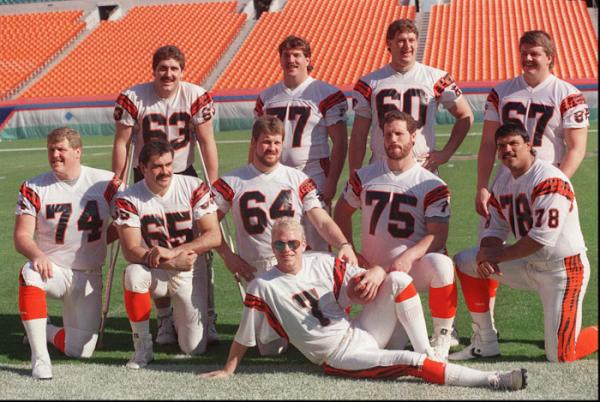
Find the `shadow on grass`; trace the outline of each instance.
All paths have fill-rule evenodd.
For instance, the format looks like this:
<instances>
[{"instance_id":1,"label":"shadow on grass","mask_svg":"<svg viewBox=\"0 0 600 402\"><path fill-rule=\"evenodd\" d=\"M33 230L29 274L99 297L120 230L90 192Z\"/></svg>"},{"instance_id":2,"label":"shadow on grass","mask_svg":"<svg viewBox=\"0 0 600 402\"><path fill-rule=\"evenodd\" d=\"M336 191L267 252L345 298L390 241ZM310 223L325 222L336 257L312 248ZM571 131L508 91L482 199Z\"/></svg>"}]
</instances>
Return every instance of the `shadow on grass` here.
<instances>
[{"instance_id":1,"label":"shadow on grass","mask_svg":"<svg viewBox=\"0 0 600 402\"><path fill-rule=\"evenodd\" d=\"M97 348L92 358L88 359L74 359L66 356L51 345L48 348L52 362L66 361L71 362L90 362L102 364L124 365L131 357L133 353L133 346L129 321L123 317L108 317L102 348ZM237 325L225 324L217 324L217 331L221 339L218 344L210 345L204 355L184 357L178 345L154 345L155 365L166 364L172 365L187 364L223 365L227 357L233 336L237 330ZM0 331L0 361L13 360L25 363L30 362L30 349L28 345L23 343L24 331L19 314L0 314L0 321L3 325L4 330ZM293 346L281 357L261 357L255 347L249 350L244 361L247 365L260 364L278 365L294 363L306 363L307 361ZM50 315L50 319L53 324L58 326L62 325L62 317ZM151 333L156 334L156 319L151 319L150 323Z\"/></svg>"}]
</instances>

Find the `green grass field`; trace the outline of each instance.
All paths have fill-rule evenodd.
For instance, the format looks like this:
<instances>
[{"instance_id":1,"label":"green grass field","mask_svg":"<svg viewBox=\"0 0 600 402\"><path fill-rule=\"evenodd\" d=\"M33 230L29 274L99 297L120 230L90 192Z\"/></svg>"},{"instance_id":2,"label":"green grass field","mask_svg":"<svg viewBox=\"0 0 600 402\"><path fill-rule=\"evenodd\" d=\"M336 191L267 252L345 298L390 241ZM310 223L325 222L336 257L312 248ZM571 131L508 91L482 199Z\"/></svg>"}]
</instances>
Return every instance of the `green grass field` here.
<instances>
[{"instance_id":1,"label":"green grass field","mask_svg":"<svg viewBox=\"0 0 600 402\"><path fill-rule=\"evenodd\" d=\"M76 373L80 381L91 381L84 390L65 383L61 393L55 394L41 390L30 381L29 347L22 344L23 330L18 312L18 270L25 260L13 248L12 236L15 203L19 186L24 180L49 170L45 150L45 143L39 140L21 140L12 142L0 142L2 169L0 173L0 260L5 261L0 276L0 391L0 398L55 397L78 398L151 398L140 388L157 389L161 376L140 377L139 373L128 373L122 367L132 354L130 330L123 304L121 274L126 263L120 258L113 288L104 349L96 351L89 363L68 359L49 347L55 368L55 384L62 384L59 373ZM517 291L501 286L496 306L496 322L501 335L500 345L502 357L482 363L468 363L474 367L526 366L530 369L531 389L539 392L521 394L516 399L535 398L542 394L549 398L597 399L597 354L573 365L551 365L545 362L541 305L536 293ZM331 389L315 394L312 383L325 381L318 368L313 366L293 348L285 356L278 358L263 358L255 351L250 351L243 363L241 372L249 376L227 385L190 386L194 392L191 396L176 387L164 394L156 394L153 398L260 398L307 397L391 399L396 398L423 399L448 397L442 387L428 386L412 380L401 380L414 394L404 394L404 388L385 388L385 383L332 379L325 385L341 391L331 393ZM217 328L222 341L202 356L184 359L176 357L179 352L176 346L155 346L155 360L148 372L164 372L170 375L181 374L185 384L190 382L189 371L214 368L224 362L240 317L241 307L238 291L231 275L216 255L215 293L218 317ZM452 215L448 248L450 255L476 244L478 218L473 208L477 150L479 145L481 125L475 126L452 160L440 169L440 175L449 185L452 192ZM587 155L573 180L592 271L583 308L583 326L598 323L598 187L597 122L590 129ZM248 132L224 132L217 135L220 160L220 173L225 173L246 163ZM112 135L84 138L84 164L108 169L110 165ZM95 390L107 380L85 379L85 364L97 377L108 373L117 382L130 377L134 385L122 388L125 394L105 394ZM460 294L457 321L462 344L467 344L471 333L469 316ZM50 300L49 311L53 322L60 323L61 303ZM467 392L455 394L457 398L498 398L498 394ZM272 390L283 390L287 381L301 381L289 385L290 389L306 390L305 394L270 394ZM445 144L451 126L438 126L439 143ZM7 391L18 383L29 387L23 395ZM359 216L359 212L354 216L356 241L360 239ZM347 178L346 170L338 186L338 195ZM556 387L557 391L544 387L545 383ZM426 295L422 295L423 306L427 306ZM243 387L252 387L243 394ZM155 331L155 320L150 327Z\"/></svg>"}]
</instances>

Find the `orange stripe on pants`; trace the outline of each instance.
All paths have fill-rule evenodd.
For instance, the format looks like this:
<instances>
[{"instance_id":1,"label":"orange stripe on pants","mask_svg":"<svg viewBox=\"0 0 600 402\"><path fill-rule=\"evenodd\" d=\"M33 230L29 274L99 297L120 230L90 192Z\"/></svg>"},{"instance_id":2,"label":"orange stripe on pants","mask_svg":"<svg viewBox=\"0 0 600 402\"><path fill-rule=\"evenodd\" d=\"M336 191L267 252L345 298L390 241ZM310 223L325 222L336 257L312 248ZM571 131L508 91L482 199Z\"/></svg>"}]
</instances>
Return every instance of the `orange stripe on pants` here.
<instances>
[{"instance_id":1,"label":"orange stripe on pants","mask_svg":"<svg viewBox=\"0 0 600 402\"><path fill-rule=\"evenodd\" d=\"M22 280L22 283L19 287L19 308L22 320L25 321L36 319L47 318L46 292L42 289L38 287L24 285Z\"/></svg>"},{"instance_id":2,"label":"orange stripe on pants","mask_svg":"<svg viewBox=\"0 0 600 402\"><path fill-rule=\"evenodd\" d=\"M149 292L142 293L138 293L134 292L124 289L124 296L125 306L129 320L133 322L139 322L148 320L150 316L152 306L151 305L151 298Z\"/></svg>"},{"instance_id":3,"label":"orange stripe on pants","mask_svg":"<svg viewBox=\"0 0 600 402\"><path fill-rule=\"evenodd\" d=\"M584 273L584 267L579 255L565 258L564 263L567 275L565 290L563 296L561 311L561 318L557 335L558 337L558 360L569 362L576 360L575 340L577 311L579 298L583 281Z\"/></svg>"},{"instance_id":4,"label":"orange stripe on pants","mask_svg":"<svg viewBox=\"0 0 600 402\"><path fill-rule=\"evenodd\" d=\"M489 291L490 281L487 279L482 279L473 277L466 274L457 269L456 272L459 278L467 307L470 312L479 313L484 313L489 311L489 299L490 301Z\"/></svg>"},{"instance_id":5,"label":"orange stripe on pants","mask_svg":"<svg viewBox=\"0 0 600 402\"><path fill-rule=\"evenodd\" d=\"M450 285L437 288L429 287L429 305L432 317L439 318L450 318L455 317L457 305L457 297L456 282L454 282Z\"/></svg>"}]
</instances>

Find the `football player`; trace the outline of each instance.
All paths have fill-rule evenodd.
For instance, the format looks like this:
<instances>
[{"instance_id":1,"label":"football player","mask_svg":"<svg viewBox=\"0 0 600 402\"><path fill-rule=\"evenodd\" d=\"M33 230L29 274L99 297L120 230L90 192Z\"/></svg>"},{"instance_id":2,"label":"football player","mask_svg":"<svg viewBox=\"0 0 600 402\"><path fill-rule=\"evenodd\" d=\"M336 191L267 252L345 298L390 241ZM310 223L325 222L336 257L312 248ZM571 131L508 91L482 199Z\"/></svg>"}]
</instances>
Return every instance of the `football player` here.
<instances>
[{"instance_id":1,"label":"football player","mask_svg":"<svg viewBox=\"0 0 600 402\"><path fill-rule=\"evenodd\" d=\"M48 341L67 356L90 358L95 349L101 317L102 293L102 266L106 257L107 229L110 221L111 201L121 182L112 172L81 165L82 143L79 133L69 128L59 128L52 131L47 138L48 159L52 171L26 181L21 185L16 211L16 221L14 231L15 249L29 260L20 270L19 307L28 342L31 348L32 376L36 379L52 379L52 368L47 346ZM63 329L47 323L47 297L63 300Z\"/></svg>"},{"instance_id":2,"label":"football player","mask_svg":"<svg viewBox=\"0 0 600 402\"><path fill-rule=\"evenodd\" d=\"M495 135L498 158L505 167L495 178L490 195L490 218L482 234L479 249L470 249L457 254L455 260L466 303L472 317L474 334L468 347L449 356L453 361L500 355L500 350L489 307L488 279L492 278L513 288L537 291L543 304L545 349L547 360L554 362L571 362L598 350L598 326L581 329L582 304L590 274L584 239L580 228L577 203L571 182L563 172L549 162L537 158L531 139L521 124L509 123L499 127ZM505 243L510 232L517 240L512 244Z\"/></svg>"},{"instance_id":3,"label":"football player","mask_svg":"<svg viewBox=\"0 0 600 402\"><path fill-rule=\"evenodd\" d=\"M342 197L336 204L334 218L346 237L352 242L352 215L359 207L362 212L362 250L359 257L364 267L381 266L389 272L397 271L409 273L418 292L429 292L429 303L433 324L433 333L431 344L440 358L447 358L452 339L451 334L456 311L457 301L453 262L445 253L445 245L448 234L450 214L450 193L446 184L437 176L417 163L412 155L413 145L416 139L417 122L407 113L395 110L387 113L383 118L383 131L386 160L380 160L353 172L346 186ZM403 348L402 344L394 344L394 348Z\"/></svg>"},{"instance_id":4,"label":"football player","mask_svg":"<svg viewBox=\"0 0 600 402\"><path fill-rule=\"evenodd\" d=\"M295 219L279 218L273 226L272 248L277 262L273 268L262 274L249 285L244 304L243 316L223 369L202 374L203 378L220 378L232 376L248 348L256 344L255 338L271 339L276 336L285 337L312 363L322 366L326 374L359 378L393 378L403 376L418 377L430 383L508 390L525 389L527 376L524 369L505 371L482 371L434 360L428 342L421 304L410 276L403 272L387 273L382 267L374 266L368 271L321 252L304 253L307 246L301 225ZM397 325L404 326L416 351L383 349ZM354 303L365 303L362 313L351 320L345 310Z\"/></svg>"},{"instance_id":5,"label":"football player","mask_svg":"<svg viewBox=\"0 0 600 402\"><path fill-rule=\"evenodd\" d=\"M169 142L174 150L173 166L175 173L198 177L193 165L196 141L198 141L206 169L207 178L211 183L218 178L218 158L211 120L214 114L214 105L210 94L200 86L182 81L186 60L184 54L176 46L168 45L155 50L152 61L153 81L136 85L124 91L117 99L114 111L116 126L112 160L112 170L123 177L128 144L135 129L134 179L135 183L143 178L137 163L143 144L152 140L161 140ZM162 344L177 343L172 322L172 313L169 298L157 298L155 302L157 309L158 332L156 338L157 343ZM216 316L214 308L213 269L209 266L209 342L218 342L218 337L215 326Z\"/></svg>"},{"instance_id":6,"label":"football player","mask_svg":"<svg viewBox=\"0 0 600 402\"><path fill-rule=\"evenodd\" d=\"M347 147L346 113L348 108L346 98L341 91L325 82L312 78L309 73L313 70L311 47L305 39L295 36L288 36L279 46L280 65L282 70L283 80L261 92L256 101L255 114L258 118L266 114L277 116L284 123L285 131L281 163L301 170L315 182L323 197L325 204L329 207L335 195L339 178L345 162ZM327 243L323 241L314 227L306 220L304 221L309 247L313 250L327 251ZM333 143L330 152L329 137Z\"/></svg>"},{"instance_id":7,"label":"football player","mask_svg":"<svg viewBox=\"0 0 600 402\"><path fill-rule=\"evenodd\" d=\"M435 172L439 166L447 162L461 144L473 122L473 114L459 87L451 76L446 72L417 62L418 31L414 22L407 19L399 19L389 25L386 36L387 48L391 56L391 63L359 79L354 88L353 95L353 104L355 115L349 146L349 163L350 173L362 166L365 154L369 128L371 132L370 147L372 151L372 161L385 160L386 156L383 143L383 115L392 110L398 110L411 114L418 124L417 135L413 153L419 163L427 169ZM448 141L442 150L437 151L434 128L436 111L441 103L456 119Z\"/></svg>"},{"instance_id":8,"label":"football player","mask_svg":"<svg viewBox=\"0 0 600 402\"><path fill-rule=\"evenodd\" d=\"M280 163L283 143L285 138L283 123L276 117L268 115L256 120L253 126L251 150L255 151L251 163L225 175L216 181L213 185L215 200L219 208L219 216L221 220L228 211L232 212L236 231L237 255L224 245L217 249L231 272L240 275L248 281L253 279L255 272L261 273L273 265L274 257L271 247L271 229L274 219L285 216L292 217L300 221L303 215L307 217L327 243L338 250L338 256L353 263L357 261L352 247L333 220L324 209L314 181L300 171ZM282 353L283 349L277 346L258 345L262 354Z\"/></svg>"},{"instance_id":9,"label":"football player","mask_svg":"<svg viewBox=\"0 0 600 402\"><path fill-rule=\"evenodd\" d=\"M476 211L484 218L489 218L489 181L492 171L496 146L494 138L495 132L501 124L511 122L521 124L528 134L538 159L548 161L559 168L569 179L573 176L585 155L589 117L589 109L582 94L572 85L552 75L556 54L555 45L551 37L545 31L528 31L523 34L519 42L521 64L523 71L522 75L501 83L491 90L487 98L482 135L478 156L477 190L475 200ZM490 279L490 309L493 314L498 283ZM505 169L501 164L499 170Z\"/></svg>"},{"instance_id":10,"label":"football player","mask_svg":"<svg viewBox=\"0 0 600 402\"><path fill-rule=\"evenodd\" d=\"M151 298L169 297L173 304L173 315L179 346L185 354L202 354L207 348L207 293L208 289L206 260L196 257L219 245L221 236L216 213L216 206L212 200L209 187L198 178L173 173L173 148L169 143L161 141L150 141L144 145L140 153L139 163L144 179L119 194L116 200L115 222L118 229L124 257L130 263L124 271L124 290L125 306L132 330L135 353L126 368L138 369L146 366L153 358L152 338L149 332L149 319L151 308Z\"/></svg>"}]
</instances>

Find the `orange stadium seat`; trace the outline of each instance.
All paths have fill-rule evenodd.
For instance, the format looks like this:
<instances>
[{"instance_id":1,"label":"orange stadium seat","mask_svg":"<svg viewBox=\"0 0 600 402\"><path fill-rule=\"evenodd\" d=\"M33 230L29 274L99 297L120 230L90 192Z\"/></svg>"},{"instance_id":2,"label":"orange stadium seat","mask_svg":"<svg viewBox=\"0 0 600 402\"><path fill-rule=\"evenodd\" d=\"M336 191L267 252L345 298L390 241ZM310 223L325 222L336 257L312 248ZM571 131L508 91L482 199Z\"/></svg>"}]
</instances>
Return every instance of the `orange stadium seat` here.
<instances>
[{"instance_id":1,"label":"orange stadium seat","mask_svg":"<svg viewBox=\"0 0 600 402\"><path fill-rule=\"evenodd\" d=\"M60 50L78 35L84 29L85 25L80 19L84 12L76 10L76 11L19 14L15 15L0 15L0 35L3 39L0 43L0 53L3 61L0 65L0 99L4 98L17 89L19 85L47 63Z\"/></svg>"},{"instance_id":2,"label":"orange stadium seat","mask_svg":"<svg viewBox=\"0 0 600 402\"><path fill-rule=\"evenodd\" d=\"M322 0L318 2L310 0L289 0L281 11L262 14L256 25L228 67L215 84L215 90L265 88L281 79L277 50L279 44L289 33L308 38L313 50L314 77L325 80L335 85L343 87L352 87L359 77L379 67L390 60L385 47L385 31L390 21L404 17L414 19L416 15L415 6L399 6L397 0Z\"/></svg>"},{"instance_id":3,"label":"orange stadium seat","mask_svg":"<svg viewBox=\"0 0 600 402\"><path fill-rule=\"evenodd\" d=\"M168 4L133 7L122 19L115 21L102 21L92 33L39 81L24 93L22 97L61 96L82 96L116 94L128 87L137 83L151 80L151 56L158 47L168 44L173 44L181 48L186 56L184 79L191 82L200 83L206 78L246 21L246 14L236 13L236 1L181 4ZM219 32L219 35L204 36L202 32Z\"/></svg>"},{"instance_id":4,"label":"orange stadium seat","mask_svg":"<svg viewBox=\"0 0 600 402\"><path fill-rule=\"evenodd\" d=\"M557 49L557 56L555 70L556 75L564 79L581 79L598 78L598 44L584 0L452 0L450 4L434 5L431 10L424 59L424 63L449 71L457 81L491 81L509 79L521 73L518 44L519 37L527 30L540 29L547 31L554 39Z\"/></svg>"}]
</instances>

